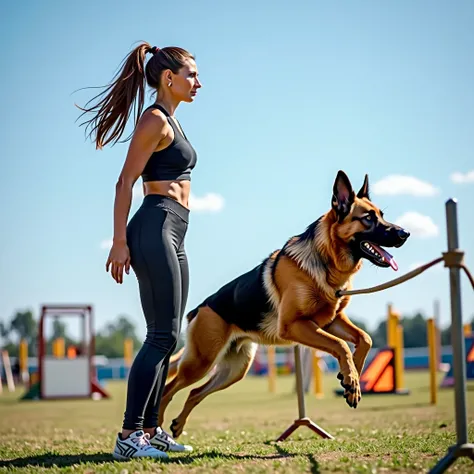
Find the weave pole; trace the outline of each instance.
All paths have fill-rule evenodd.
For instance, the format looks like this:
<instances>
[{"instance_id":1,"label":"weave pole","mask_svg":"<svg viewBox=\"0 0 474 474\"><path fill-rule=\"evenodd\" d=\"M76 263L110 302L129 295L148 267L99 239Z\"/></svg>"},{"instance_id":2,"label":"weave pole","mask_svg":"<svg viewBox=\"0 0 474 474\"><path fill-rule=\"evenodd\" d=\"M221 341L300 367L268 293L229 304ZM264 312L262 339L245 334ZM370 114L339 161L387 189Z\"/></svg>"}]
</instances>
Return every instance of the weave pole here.
<instances>
[{"instance_id":1,"label":"weave pole","mask_svg":"<svg viewBox=\"0 0 474 474\"><path fill-rule=\"evenodd\" d=\"M437 329L434 317L427 320L427 329L429 356L430 389L430 404L435 405L437 404L437 373L439 365L438 366L437 343Z\"/></svg>"},{"instance_id":2,"label":"weave pole","mask_svg":"<svg viewBox=\"0 0 474 474\"><path fill-rule=\"evenodd\" d=\"M316 424L308 417L306 416L304 392L301 353L301 348L297 343L294 347L295 369L297 395L298 399L298 408L299 416L287 430L279 436L279 438L275 441L282 441L286 439L300 426L306 426L323 438L328 439L334 439L334 437Z\"/></svg>"},{"instance_id":3,"label":"weave pole","mask_svg":"<svg viewBox=\"0 0 474 474\"><path fill-rule=\"evenodd\" d=\"M451 331L451 342L453 353L453 367L455 394L455 406L457 443L449 448L447 454L431 469L430 474L444 473L459 457L468 457L474 461L474 444L468 443L467 428L466 393L466 380L465 351L463 337L460 274L460 268L456 266L449 266L450 293L452 326ZM447 240L449 252L458 250L459 244L457 217L457 200L449 199L446 203Z\"/></svg>"}]
</instances>

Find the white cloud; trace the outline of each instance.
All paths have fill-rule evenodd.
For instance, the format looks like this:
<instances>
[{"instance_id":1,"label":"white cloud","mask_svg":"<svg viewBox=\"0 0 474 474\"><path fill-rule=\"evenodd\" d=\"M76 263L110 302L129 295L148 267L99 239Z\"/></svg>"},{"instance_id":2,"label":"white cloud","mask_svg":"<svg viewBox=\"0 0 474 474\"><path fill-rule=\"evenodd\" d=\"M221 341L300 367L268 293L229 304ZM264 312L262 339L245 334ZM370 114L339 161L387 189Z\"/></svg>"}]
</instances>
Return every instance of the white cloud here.
<instances>
[{"instance_id":1,"label":"white cloud","mask_svg":"<svg viewBox=\"0 0 474 474\"><path fill-rule=\"evenodd\" d=\"M214 193L210 192L201 197L196 196L192 193L190 194L189 201L189 207L191 211L198 212L218 212L222 210L224 206L224 199L221 195ZM137 182L133 188L133 192L132 197L133 200L139 200L143 199L143 189L142 184Z\"/></svg>"},{"instance_id":2,"label":"white cloud","mask_svg":"<svg viewBox=\"0 0 474 474\"><path fill-rule=\"evenodd\" d=\"M191 211L202 212L218 212L222 210L224 206L224 200L222 196L218 194L214 193L207 193L202 197L198 197L191 194L189 200L189 206Z\"/></svg>"},{"instance_id":3,"label":"white cloud","mask_svg":"<svg viewBox=\"0 0 474 474\"><path fill-rule=\"evenodd\" d=\"M413 237L423 238L422 239L434 237L438 235L439 231L438 227L429 216L423 215L414 211L410 211L405 213L396 220L395 223L410 232Z\"/></svg>"},{"instance_id":4,"label":"white cloud","mask_svg":"<svg viewBox=\"0 0 474 474\"><path fill-rule=\"evenodd\" d=\"M141 182L137 181L134 186L132 190L132 200L139 199L143 199L144 194L143 193L143 186Z\"/></svg>"},{"instance_id":5,"label":"white cloud","mask_svg":"<svg viewBox=\"0 0 474 474\"><path fill-rule=\"evenodd\" d=\"M470 183L474 183L474 170L470 170L472 171L467 172L464 174L460 172L455 172L451 174L451 181L458 184Z\"/></svg>"},{"instance_id":6,"label":"white cloud","mask_svg":"<svg viewBox=\"0 0 474 474\"><path fill-rule=\"evenodd\" d=\"M390 175L369 186L372 192L377 195L405 195L429 197L438 194L439 190L431 184L411 176L399 175Z\"/></svg>"},{"instance_id":7,"label":"white cloud","mask_svg":"<svg viewBox=\"0 0 474 474\"><path fill-rule=\"evenodd\" d=\"M194 196L191 192L189 199L189 206L191 211L196 212L219 212L223 209L225 201L221 195L214 193L208 193L201 197ZM133 189L132 199L143 199L143 191L141 185L135 185ZM112 245L112 239L104 239L100 244L100 249L110 249Z\"/></svg>"},{"instance_id":8,"label":"white cloud","mask_svg":"<svg viewBox=\"0 0 474 474\"><path fill-rule=\"evenodd\" d=\"M100 248L103 249L110 249L112 246L112 239L104 239L100 244Z\"/></svg>"}]
</instances>

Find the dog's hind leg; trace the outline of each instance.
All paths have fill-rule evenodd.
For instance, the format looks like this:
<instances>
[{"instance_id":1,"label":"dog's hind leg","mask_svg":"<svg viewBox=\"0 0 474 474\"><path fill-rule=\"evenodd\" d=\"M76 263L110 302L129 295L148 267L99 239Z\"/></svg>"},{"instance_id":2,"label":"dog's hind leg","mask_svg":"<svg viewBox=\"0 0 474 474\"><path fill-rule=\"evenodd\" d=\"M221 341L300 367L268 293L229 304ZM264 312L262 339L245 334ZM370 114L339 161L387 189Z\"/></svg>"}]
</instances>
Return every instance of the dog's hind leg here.
<instances>
[{"instance_id":1,"label":"dog's hind leg","mask_svg":"<svg viewBox=\"0 0 474 474\"><path fill-rule=\"evenodd\" d=\"M221 317L208 307L204 307L199 309L198 313L189 324L184 352L178 366L176 376L165 386L160 406L158 420L158 425L162 426L166 409L175 394L179 391L189 386L203 378L215 364L219 356L225 349L228 343L232 330L230 325L224 321Z\"/></svg>"},{"instance_id":2,"label":"dog's hind leg","mask_svg":"<svg viewBox=\"0 0 474 474\"><path fill-rule=\"evenodd\" d=\"M248 341L233 341L225 354L216 366L215 371L209 380L203 385L192 390L180 414L173 421L170 428L174 436L177 437L182 433L188 417L193 409L209 395L217 391L223 390L227 388L245 377L254 359L258 344Z\"/></svg>"},{"instance_id":3,"label":"dog's hind leg","mask_svg":"<svg viewBox=\"0 0 474 474\"><path fill-rule=\"evenodd\" d=\"M167 381L166 382L168 383L177 376L177 368L180 361L184 352L184 348L183 346L177 353L172 355L170 359L167 377Z\"/></svg>"}]
</instances>

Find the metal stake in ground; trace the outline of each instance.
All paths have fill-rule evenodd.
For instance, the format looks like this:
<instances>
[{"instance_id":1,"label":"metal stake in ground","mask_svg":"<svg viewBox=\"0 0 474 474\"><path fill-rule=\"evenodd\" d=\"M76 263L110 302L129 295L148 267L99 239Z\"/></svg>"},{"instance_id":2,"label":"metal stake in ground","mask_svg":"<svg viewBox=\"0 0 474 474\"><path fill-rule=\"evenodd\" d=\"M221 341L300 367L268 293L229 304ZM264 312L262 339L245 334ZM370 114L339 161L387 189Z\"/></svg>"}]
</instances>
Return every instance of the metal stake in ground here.
<instances>
[{"instance_id":1,"label":"metal stake in ground","mask_svg":"<svg viewBox=\"0 0 474 474\"><path fill-rule=\"evenodd\" d=\"M445 472L459 457L468 457L474 461L474 444L469 444L467 438L466 385L465 351L463 337L460 278L460 268L456 266L450 266L449 270L452 328L451 332L453 355L453 365L454 379L457 444L450 447L446 456L437 463L429 473L436 474ZM446 203L447 235L448 245L448 251L454 251L458 249L459 245L457 219L457 201L453 199L449 199Z\"/></svg>"},{"instance_id":2,"label":"metal stake in ground","mask_svg":"<svg viewBox=\"0 0 474 474\"><path fill-rule=\"evenodd\" d=\"M335 438L316 424L308 417L306 417L305 410L305 405L303 380L301 354L300 345L295 345L294 350L295 364L296 386L298 401L299 418L294 421L294 423L275 441L282 441L286 439L300 426L306 426L323 438L328 439L333 439Z\"/></svg>"}]
</instances>

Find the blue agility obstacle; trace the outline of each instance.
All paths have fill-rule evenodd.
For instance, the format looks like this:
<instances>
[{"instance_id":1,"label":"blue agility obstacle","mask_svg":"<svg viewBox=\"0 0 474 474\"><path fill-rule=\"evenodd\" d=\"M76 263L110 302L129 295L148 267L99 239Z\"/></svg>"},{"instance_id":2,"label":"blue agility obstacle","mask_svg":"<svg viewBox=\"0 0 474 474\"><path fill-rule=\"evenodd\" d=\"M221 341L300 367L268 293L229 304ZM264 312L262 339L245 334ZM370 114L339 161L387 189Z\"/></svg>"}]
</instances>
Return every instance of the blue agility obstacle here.
<instances>
[{"instance_id":1,"label":"blue agility obstacle","mask_svg":"<svg viewBox=\"0 0 474 474\"><path fill-rule=\"evenodd\" d=\"M466 357L465 363L466 369L466 380L474 380L474 336L468 336L464 338L464 342ZM440 385L441 388L448 388L454 386L454 375L453 364L451 363L449 369Z\"/></svg>"}]
</instances>

